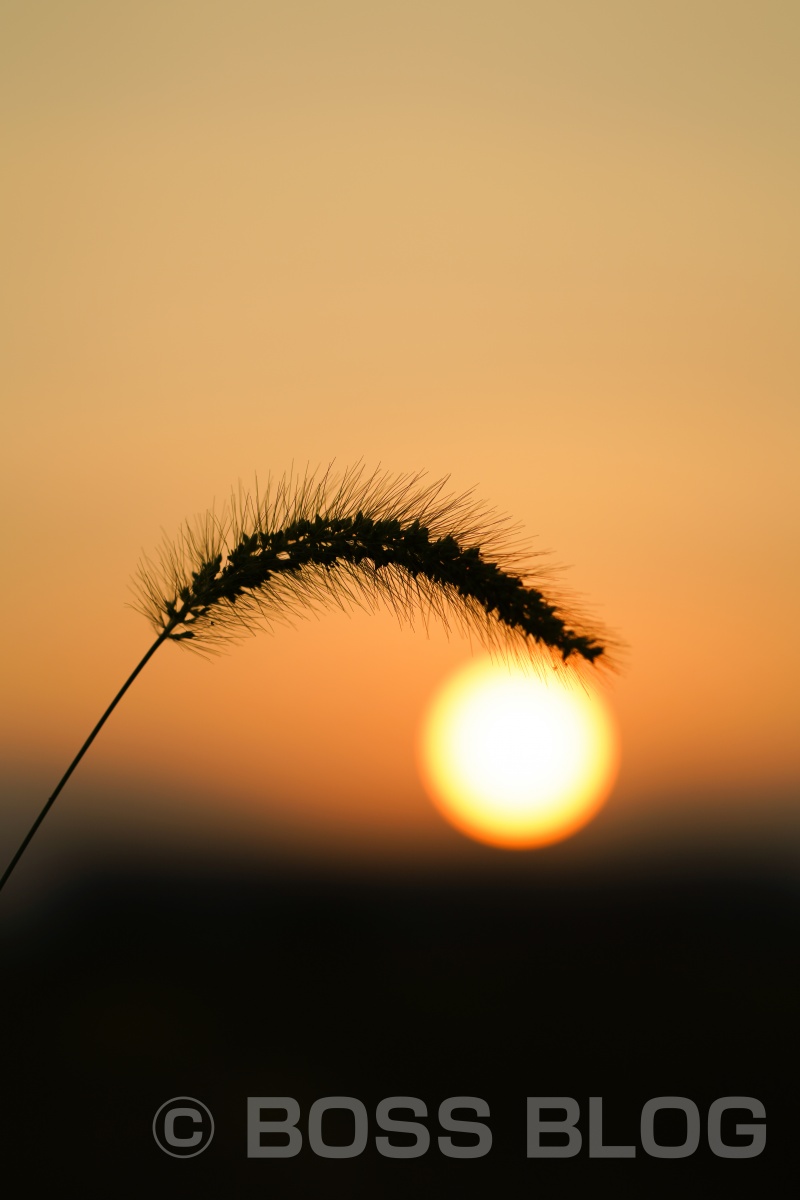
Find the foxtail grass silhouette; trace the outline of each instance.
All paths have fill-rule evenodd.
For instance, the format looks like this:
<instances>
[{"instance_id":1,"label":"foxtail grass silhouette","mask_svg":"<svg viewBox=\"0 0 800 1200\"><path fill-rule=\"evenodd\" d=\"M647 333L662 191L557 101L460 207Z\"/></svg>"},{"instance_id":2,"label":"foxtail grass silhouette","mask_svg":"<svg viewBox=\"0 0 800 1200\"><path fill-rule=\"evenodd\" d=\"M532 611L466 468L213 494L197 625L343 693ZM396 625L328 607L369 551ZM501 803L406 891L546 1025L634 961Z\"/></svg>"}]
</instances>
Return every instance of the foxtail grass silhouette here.
<instances>
[{"instance_id":1,"label":"foxtail grass silhouette","mask_svg":"<svg viewBox=\"0 0 800 1200\"><path fill-rule=\"evenodd\" d=\"M517 528L473 500L471 492L455 496L445 493L446 479L427 485L421 475L366 474L360 465L337 476L328 471L301 477L290 474L251 493L240 490L219 517L212 511L184 525L174 541L164 540L156 562L144 558L134 581L135 607L149 619L158 636L101 717L38 816L0 881L2 888L61 790L120 700L158 648L167 641L210 653L229 641L333 603L345 608L391 606L402 620L433 616L474 635L491 649L552 667L588 664L595 667L609 661L609 640L586 627L569 604L554 593L552 571L533 569L531 556L516 544Z\"/></svg>"}]
</instances>

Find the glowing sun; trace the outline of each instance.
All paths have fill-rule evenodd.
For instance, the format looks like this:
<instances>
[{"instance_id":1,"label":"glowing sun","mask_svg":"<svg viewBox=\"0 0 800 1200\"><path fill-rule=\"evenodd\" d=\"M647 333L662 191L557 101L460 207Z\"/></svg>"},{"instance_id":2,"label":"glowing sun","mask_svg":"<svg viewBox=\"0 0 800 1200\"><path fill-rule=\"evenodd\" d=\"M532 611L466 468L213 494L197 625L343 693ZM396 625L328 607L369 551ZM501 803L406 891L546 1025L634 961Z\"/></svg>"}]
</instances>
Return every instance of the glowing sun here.
<instances>
[{"instance_id":1,"label":"glowing sun","mask_svg":"<svg viewBox=\"0 0 800 1200\"><path fill-rule=\"evenodd\" d=\"M619 756L616 730L610 712L599 695L587 693L576 679L566 686L556 675L546 679L487 658L473 662L455 673L436 694L424 718L420 742L421 775L432 798L445 817L461 831L478 840L511 848L541 846L570 836L590 820L606 800L616 777Z\"/></svg>"}]
</instances>

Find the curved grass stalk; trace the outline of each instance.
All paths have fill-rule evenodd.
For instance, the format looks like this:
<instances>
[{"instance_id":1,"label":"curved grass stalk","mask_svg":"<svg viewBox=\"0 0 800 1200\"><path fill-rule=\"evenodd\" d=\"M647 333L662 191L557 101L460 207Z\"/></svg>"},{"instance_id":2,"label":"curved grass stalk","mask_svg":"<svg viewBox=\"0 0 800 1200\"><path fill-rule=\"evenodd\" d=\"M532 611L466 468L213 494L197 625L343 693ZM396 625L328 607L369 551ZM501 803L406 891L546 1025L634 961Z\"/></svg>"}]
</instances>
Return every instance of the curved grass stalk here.
<instances>
[{"instance_id":1,"label":"curved grass stalk","mask_svg":"<svg viewBox=\"0 0 800 1200\"><path fill-rule=\"evenodd\" d=\"M136 608L145 614L158 632L155 641L105 711L52 793L0 880L1 890L60 792L117 704L158 648L167 641L211 651L226 641L295 615L305 615L324 602L370 608L386 602L404 619L434 614L446 623L451 619L488 645L538 663L544 654L553 666L582 662L594 665L608 660L608 644L567 613L567 605L541 586L546 572L535 573L515 543L516 528L472 500L471 493L453 497L444 493L445 480L425 485L420 475L394 477L356 467L337 478L330 472L296 478L289 474L261 494L239 492L219 519L213 512L185 525L174 542L164 541L157 564L144 560L135 579Z\"/></svg>"}]
</instances>

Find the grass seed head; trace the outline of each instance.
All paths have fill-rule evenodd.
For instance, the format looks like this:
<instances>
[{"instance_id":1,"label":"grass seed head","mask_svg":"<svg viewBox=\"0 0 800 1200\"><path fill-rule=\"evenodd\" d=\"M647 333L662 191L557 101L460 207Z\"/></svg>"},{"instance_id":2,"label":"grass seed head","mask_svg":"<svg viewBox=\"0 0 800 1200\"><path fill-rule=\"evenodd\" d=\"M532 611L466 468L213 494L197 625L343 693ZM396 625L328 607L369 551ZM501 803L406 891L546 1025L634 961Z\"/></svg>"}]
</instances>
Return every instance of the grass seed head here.
<instances>
[{"instance_id":1,"label":"grass seed head","mask_svg":"<svg viewBox=\"0 0 800 1200\"><path fill-rule=\"evenodd\" d=\"M427 484L422 475L368 474L360 465L336 476L332 470L300 476L290 474L250 492L239 489L221 515L210 512L181 528L175 541L163 541L157 562L143 560L135 580L136 605L167 638L204 651L218 648L226 641L314 611L324 604L372 609L387 603L403 621L433 616L476 636L490 648L540 663L543 655L554 664L609 664L609 640L587 625L554 586L554 570L545 568L518 543L518 528L474 500L472 492L456 495L446 493L446 479Z\"/></svg>"}]
</instances>

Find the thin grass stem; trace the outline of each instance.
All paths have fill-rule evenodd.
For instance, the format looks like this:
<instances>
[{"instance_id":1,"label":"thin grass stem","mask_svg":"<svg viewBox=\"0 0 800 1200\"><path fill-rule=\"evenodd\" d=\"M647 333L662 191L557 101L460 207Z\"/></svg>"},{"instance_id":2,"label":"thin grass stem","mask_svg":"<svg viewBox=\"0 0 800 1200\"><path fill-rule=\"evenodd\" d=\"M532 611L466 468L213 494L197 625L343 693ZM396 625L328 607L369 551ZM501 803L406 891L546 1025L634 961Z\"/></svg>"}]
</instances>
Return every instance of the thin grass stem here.
<instances>
[{"instance_id":1,"label":"thin grass stem","mask_svg":"<svg viewBox=\"0 0 800 1200\"><path fill-rule=\"evenodd\" d=\"M157 650L169 636L168 631L164 631L159 636L135 668L98 721L63 775L58 784L32 825L0 880L0 891L3 888L33 837L68 780L113 711L131 685Z\"/></svg>"}]
</instances>

